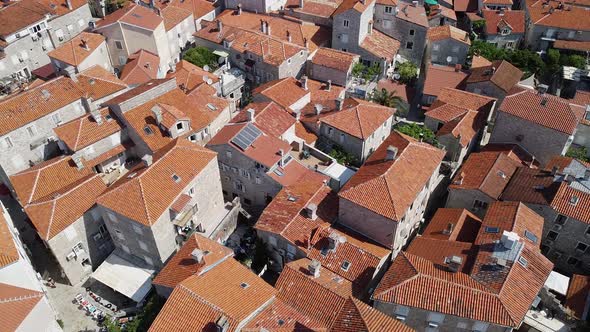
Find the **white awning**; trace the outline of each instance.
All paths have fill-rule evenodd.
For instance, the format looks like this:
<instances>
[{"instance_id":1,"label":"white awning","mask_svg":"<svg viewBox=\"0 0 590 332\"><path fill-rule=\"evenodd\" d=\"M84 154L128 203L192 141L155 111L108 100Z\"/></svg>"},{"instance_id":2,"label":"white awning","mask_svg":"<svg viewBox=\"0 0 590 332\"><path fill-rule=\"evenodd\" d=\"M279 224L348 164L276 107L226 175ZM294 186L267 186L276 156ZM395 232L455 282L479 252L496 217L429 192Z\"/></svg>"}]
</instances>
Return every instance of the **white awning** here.
<instances>
[{"instance_id":1,"label":"white awning","mask_svg":"<svg viewBox=\"0 0 590 332\"><path fill-rule=\"evenodd\" d=\"M142 301L150 290L152 283L151 276L155 271L144 267L140 267L118 255L115 251L104 261L92 275L94 279L106 285L136 302Z\"/></svg>"},{"instance_id":2,"label":"white awning","mask_svg":"<svg viewBox=\"0 0 590 332\"><path fill-rule=\"evenodd\" d=\"M560 294L565 295L567 294L567 292L569 285L570 278L552 270L548 278L545 283L545 286L554 291Z\"/></svg>"},{"instance_id":3,"label":"white awning","mask_svg":"<svg viewBox=\"0 0 590 332\"><path fill-rule=\"evenodd\" d=\"M221 57L225 58L229 57L229 53L224 51L219 50L215 50L214 52L213 50L213 54L217 55Z\"/></svg>"}]
</instances>

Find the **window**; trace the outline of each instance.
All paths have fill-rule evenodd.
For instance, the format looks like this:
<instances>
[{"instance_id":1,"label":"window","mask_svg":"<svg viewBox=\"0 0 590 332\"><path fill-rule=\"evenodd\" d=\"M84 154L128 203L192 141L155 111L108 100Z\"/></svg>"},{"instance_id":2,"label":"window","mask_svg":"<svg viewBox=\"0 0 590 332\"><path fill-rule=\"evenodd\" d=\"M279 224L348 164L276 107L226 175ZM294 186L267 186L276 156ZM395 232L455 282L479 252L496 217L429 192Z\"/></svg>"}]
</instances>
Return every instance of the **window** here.
<instances>
[{"instance_id":1,"label":"window","mask_svg":"<svg viewBox=\"0 0 590 332\"><path fill-rule=\"evenodd\" d=\"M183 123L181 122L177 123L176 126L177 130L182 131L184 127L183 128Z\"/></svg>"},{"instance_id":2,"label":"window","mask_svg":"<svg viewBox=\"0 0 590 332\"><path fill-rule=\"evenodd\" d=\"M175 183L179 183L181 179L180 176L176 175L177 174L172 174L172 179Z\"/></svg>"},{"instance_id":3,"label":"window","mask_svg":"<svg viewBox=\"0 0 590 332\"><path fill-rule=\"evenodd\" d=\"M255 179L255 183L257 184L261 184L261 178L260 177L256 177Z\"/></svg>"},{"instance_id":4,"label":"window","mask_svg":"<svg viewBox=\"0 0 590 332\"><path fill-rule=\"evenodd\" d=\"M407 43L406 41L406 49L411 49L409 50L413 49L413 42L408 41Z\"/></svg>"},{"instance_id":5,"label":"window","mask_svg":"<svg viewBox=\"0 0 590 332\"><path fill-rule=\"evenodd\" d=\"M320 252L320 254L324 257L326 257L329 251L329 248L327 247L323 247Z\"/></svg>"},{"instance_id":6,"label":"window","mask_svg":"<svg viewBox=\"0 0 590 332\"><path fill-rule=\"evenodd\" d=\"M195 192L194 187L189 189L188 194L189 196L193 197Z\"/></svg>"},{"instance_id":7,"label":"window","mask_svg":"<svg viewBox=\"0 0 590 332\"><path fill-rule=\"evenodd\" d=\"M235 182L234 184L234 188L237 190L244 192L245 192L245 187L243 186L244 185L238 182Z\"/></svg>"},{"instance_id":8,"label":"window","mask_svg":"<svg viewBox=\"0 0 590 332\"><path fill-rule=\"evenodd\" d=\"M352 264L348 261L344 261L341 266L341 269L346 272L347 271L348 271L351 265Z\"/></svg>"},{"instance_id":9,"label":"window","mask_svg":"<svg viewBox=\"0 0 590 332\"><path fill-rule=\"evenodd\" d=\"M136 226L138 225L133 225L133 227L134 231L138 234L143 234L143 232L141 228L142 227Z\"/></svg>"},{"instance_id":10,"label":"window","mask_svg":"<svg viewBox=\"0 0 590 332\"><path fill-rule=\"evenodd\" d=\"M349 20L345 20L347 19L343 20L343 26L345 27L349 27Z\"/></svg>"},{"instance_id":11,"label":"window","mask_svg":"<svg viewBox=\"0 0 590 332\"><path fill-rule=\"evenodd\" d=\"M11 137L5 137L3 141L5 147L8 148L12 148L13 146L13 144L10 138Z\"/></svg>"},{"instance_id":12,"label":"window","mask_svg":"<svg viewBox=\"0 0 590 332\"><path fill-rule=\"evenodd\" d=\"M144 256L144 259L147 264L153 266L153 260L150 258L146 256Z\"/></svg>"},{"instance_id":13,"label":"window","mask_svg":"<svg viewBox=\"0 0 590 332\"><path fill-rule=\"evenodd\" d=\"M126 56L119 56L119 64L121 65L125 65L126 63L126 58L127 60Z\"/></svg>"},{"instance_id":14,"label":"window","mask_svg":"<svg viewBox=\"0 0 590 332\"><path fill-rule=\"evenodd\" d=\"M141 249L145 251L148 251L148 248L146 244L140 240L138 240L138 244Z\"/></svg>"},{"instance_id":15,"label":"window","mask_svg":"<svg viewBox=\"0 0 590 332\"><path fill-rule=\"evenodd\" d=\"M489 203L481 201L476 199L475 201L474 199L473 208L476 209L487 209Z\"/></svg>"},{"instance_id":16,"label":"window","mask_svg":"<svg viewBox=\"0 0 590 332\"><path fill-rule=\"evenodd\" d=\"M410 311L410 308L405 306L397 306L395 312L394 311L395 317L396 319L401 321L405 321L405 320L408 315Z\"/></svg>"},{"instance_id":17,"label":"window","mask_svg":"<svg viewBox=\"0 0 590 332\"><path fill-rule=\"evenodd\" d=\"M106 235L107 233L107 229L105 225L103 224L102 223L99 227L99 231L102 235Z\"/></svg>"},{"instance_id":18,"label":"window","mask_svg":"<svg viewBox=\"0 0 590 332\"><path fill-rule=\"evenodd\" d=\"M559 233L558 233L554 231L549 231L547 237L550 240L555 241L558 237Z\"/></svg>"},{"instance_id":19,"label":"window","mask_svg":"<svg viewBox=\"0 0 590 332\"><path fill-rule=\"evenodd\" d=\"M555 221L555 224L559 225L563 225L562 226L566 223L567 219L567 217L563 215L559 214Z\"/></svg>"},{"instance_id":20,"label":"window","mask_svg":"<svg viewBox=\"0 0 590 332\"><path fill-rule=\"evenodd\" d=\"M582 253L586 252L587 248L588 250L588 245L584 243L580 242L578 242L578 244L576 246L576 250L582 252Z\"/></svg>"},{"instance_id":21,"label":"window","mask_svg":"<svg viewBox=\"0 0 590 332\"><path fill-rule=\"evenodd\" d=\"M409 31L409 35L412 36L416 35L415 34L415 30L414 29L410 29Z\"/></svg>"},{"instance_id":22,"label":"window","mask_svg":"<svg viewBox=\"0 0 590 332\"><path fill-rule=\"evenodd\" d=\"M575 257L570 256L567 261L568 264L576 266L579 265L580 261Z\"/></svg>"},{"instance_id":23,"label":"window","mask_svg":"<svg viewBox=\"0 0 590 332\"><path fill-rule=\"evenodd\" d=\"M485 228L485 232L488 233L499 233L499 229L498 227L486 226Z\"/></svg>"},{"instance_id":24,"label":"window","mask_svg":"<svg viewBox=\"0 0 590 332\"><path fill-rule=\"evenodd\" d=\"M250 199L244 198L244 204L247 205L251 205L252 203L252 201Z\"/></svg>"},{"instance_id":25,"label":"window","mask_svg":"<svg viewBox=\"0 0 590 332\"><path fill-rule=\"evenodd\" d=\"M348 41L348 34L341 34L340 37L341 42L344 43L348 43L349 39Z\"/></svg>"},{"instance_id":26,"label":"window","mask_svg":"<svg viewBox=\"0 0 590 332\"><path fill-rule=\"evenodd\" d=\"M328 128L328 135L330 135L331 136L333 132L333 129L329 127Z\"/></svg>"},{"instance_id":27,"label":"window","mask_svg":"<svg viewBox=\"0 0 590 332\"><path fill-rule=\"evenodd\" d=\"M538 239L536 235L531 232L527 230L525 230L525 237L531 241L531 242L536 243L537 243Z\"/></svg>"},{"instance_id":28,"label":"window","mask_svg":"<svg viewBox=\"0 0 590 332\"><path fill-rule=\"evenodd\" d=\"M26 128L27 132L30 137L34 137L36 133L35 128L32 126L30 126Z\"/></svg>"},{"instance_id":29,"label":"window","mask_svg":"<svg viewBox=\"0 0 590 332\"><path fill-rule=\"evenodd\" d=\"M385 13L390 14L393 12L393 7L389 6L386 6L385 9Z\"/></svg>"},{"instance_id":30,"label":"window","mask_svg":"<svg viewBox=\"0 0 590 332\"><path fill-rule=\"evenodd\" d=\"M339 143L344 143L345 141L345 136L342 132L340 135L339 141L341 142Z\"/></svg>"},{"instance_id":31,"label":"window","mask_svg":"<svg viewBox=\"0 0 590 332\"><path fill-rule=\"evenodd\" d=\"M123 46L122 41L115 41L115 47L120 50L124 49L123 48Z\"/></svg>"},{"instance_id":32,"label":"window","mask_svg":"<svg viewBox=\"0 0 590 332\"><path fill-rule=\"evenodd\" d=\"M83 252L84 252L84 250L83 246L81 242L78 242L77 244L72 247L72 251L77 255L78 255Z\"/></svg>"},{"instance_id":33,"label":"window","mask_svg":"<svg viewBox=\"0 0 590 332\"><path fill-rule=\"evenodd\" d=\"M433 49L434 51L438 51L440 49L440 45L438 44L433 44Z\"/></svg>"}]
</instances>

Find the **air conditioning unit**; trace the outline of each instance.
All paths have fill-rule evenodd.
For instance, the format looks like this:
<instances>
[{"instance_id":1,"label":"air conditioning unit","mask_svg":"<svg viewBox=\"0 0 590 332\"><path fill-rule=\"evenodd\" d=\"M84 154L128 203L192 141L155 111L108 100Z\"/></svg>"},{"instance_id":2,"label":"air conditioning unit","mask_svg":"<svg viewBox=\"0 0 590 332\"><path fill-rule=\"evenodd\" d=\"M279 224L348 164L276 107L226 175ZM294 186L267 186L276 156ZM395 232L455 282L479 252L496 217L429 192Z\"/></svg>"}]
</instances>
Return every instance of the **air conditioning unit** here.
<instances>
[{"instance_id":1,"label":"air conditioning unit","mask_svg":"<svg viewBox=\"0 0 590 332\"><path fill-rule=\"evenodd\" d=\"M47 50L47 46L46 45L42 45L42 50L46 51Z\"/></svg>"},{"instance_id":2,"label":"air conditioning unit","mask_svg":"<svg viewBox=\"0 0 590 332\"><path fill-rule=\"evenodd\" d=\"M74 252L70 252L66 257L66 260L69 261L75 259L76 255Z\"/></svg>"}]
</instances>

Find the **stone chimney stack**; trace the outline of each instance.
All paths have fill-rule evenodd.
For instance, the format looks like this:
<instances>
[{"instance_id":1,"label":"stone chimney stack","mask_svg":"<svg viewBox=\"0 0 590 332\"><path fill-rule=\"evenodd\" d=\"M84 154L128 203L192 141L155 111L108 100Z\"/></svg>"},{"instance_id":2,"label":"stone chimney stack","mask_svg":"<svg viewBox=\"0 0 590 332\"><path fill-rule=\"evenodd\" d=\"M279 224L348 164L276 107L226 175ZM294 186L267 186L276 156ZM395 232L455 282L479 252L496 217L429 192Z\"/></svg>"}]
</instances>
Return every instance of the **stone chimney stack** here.
<instances>
[{"instance_id":1,"label":"stone chimney stack","mask_svg":"<svg viewBox=\"0 0 590 332\"><path fill-rule=\"evenodd\" d=\"M99 110L97 109L90 111L91 116L94 120L99 126L103 123L103 120Z\"/></svg>"},{"instance_id":2,"label":"stone chimney stack","mask_svg":"<svg viewBox=\"0 0 590 332\"><path fill-rule=\"evenodd\" d=\"M385 160L388 161L395 160L397 156L398 151L397 147L391 145L387 147L386 157Z\"/></svg>"},{"instance_id":3,"label":"stone chimney stack","mask_svg":"<svg viewBox=\"0 0 590 332\"><path fill-rule=\"evenodd\" d=\"M151 166L153 162L153 158L152 155L147 154L142 157L142 160L145 166L147 167Z\"/></svg>"},{"instance_id":4,"label":"stone chimney stack","mask_svg":"<svg viewBox=\"0 0 590 332\"><path fill-rule=\"evenodd\" d=\"M312 203L311 203L307 205L306 209L307 217L312 220L316 220L317 218L317 205Z\"/></svg>"},{"instance_id":5,"label":"stone chimney stack","mask_svg":"<svg viewBox=\"0 0 590 332\"><path fill-rule=\"evenodd\" d=\"M194 249L191 254L191 257L198 263L202 263L203 261L204 256L204 252L202 250L198 249Z\"/></svg>"},{"instance_id":6,"label":"stone chimney stack","mask_svg":"<svg viewBox=\"0 0 590 332\"><path fill-rule=\"evenodd\" d=\"M341 111L343 108L343 101L344 103L343 99L339 98L338 97L335 101L336 109L337 111Z\"/></svg>"},{"instance_id":7,"label":"stone chimney stack","mask_svg":"<svg viewBox=\"0 0 590 332\"><path fill-rule=\"evenodd\" d=\"M265 21L261 19L260 22L260 28L262 33L266 33L266 26Z\"/></svg>"},{"instance_id":8,"label":"stone chimney stack","mask_svg":"<svg viewBox=\"0 0 590 332\"><path fill-rule=\"evenodd\" d=\"M319 261L317 260L312 260L308 267L309 272L314 278L318 278L320 275L321 265Z\"/></svg>"},{"instance_id":9,"label":"stone chimney stack","mask_svg":"<svg viewBox=\"0 0 590 332\"><path fill-rule=\"evenodd\" d=\"M243 5L239 4L237 6L237 15L241 15L242 13L242 6Z\"/></svg>"},{"instance_id":10,"label":"stone chimney stack","mask_svg":"<svg viewBox=\"0 0 590 332\"><path fill-rule=\"evenodd\" d=\"M327 82L327 91L331 91L332 82L333 81L329 80Z\"/></svg>"},{"instance_id":11,"label":"stone chimney stack","mask_svg":"<svg viewBox=\"0 0 590 332\"><path fill-rule=\"evenodd\" d=\"M69 10L73 10L73 6L71 0L66 0L66 4Z\"/></svg>"},{"instance_id":12,"label":"stone chimney stack","mask_svg":"<svg viewBox=\"0 0 590 332\"><path fill-rule=\"evenodd\" d=\"M217 20L217 30L218 32L222 32L223 26L223 24L221 20Z\"/></svg>"},{"instance_id":13,"label":"stone chimney stack","mask_svg":"<svg viewBox=\"0 0 590 332\"><path fill-rule=\"evenodd\" d=\"M271 28L268 22L269 21L265 21L265 26L266 34L270 36L271 34Z\"/></svg>"},{"instance_id":14,"label":"stone chimney stack","mask_svg":"<svg viewBox=\"0 0 590 332\"><path fill-rule=\"evenodd\" d=\"M300 82L301 86L304 90L308 90L308 86L307 81L308 80L307 75L306 77L305 75L301 77Z\"/></svg>"},{"instance_id":15,"label":"stone chimney stack","mask_svg":"<svg viewBox=\"0 0 590 332\"><path fill-rule=\"evenodd\" d=\"M248 120L250 123L254 123L255 121L255 110L251 108L250 107L247 111L248 115Z\"/></svg>"},{"instance_id":16,"label":"stone chimney stack","mask_svg":"<svg viewBox=\"0 0 590 332\"><path fill-rule=\"evenodd\" d=\"M157 105L151 108L152 112L158 126L161 124L162 120L162 112L161 108Z\"/></svg>"},{"instance_id":17,"label":"stone chimney stack","mask_svg":"<svg viewBox=\"0 0 590 332\"><path fill-rule=\"evenodd\" d=\"M292 42L292 38L291 33L287 30L286 34L287 36L287 40L288 42Z\"/></svg>"}]
</instances>

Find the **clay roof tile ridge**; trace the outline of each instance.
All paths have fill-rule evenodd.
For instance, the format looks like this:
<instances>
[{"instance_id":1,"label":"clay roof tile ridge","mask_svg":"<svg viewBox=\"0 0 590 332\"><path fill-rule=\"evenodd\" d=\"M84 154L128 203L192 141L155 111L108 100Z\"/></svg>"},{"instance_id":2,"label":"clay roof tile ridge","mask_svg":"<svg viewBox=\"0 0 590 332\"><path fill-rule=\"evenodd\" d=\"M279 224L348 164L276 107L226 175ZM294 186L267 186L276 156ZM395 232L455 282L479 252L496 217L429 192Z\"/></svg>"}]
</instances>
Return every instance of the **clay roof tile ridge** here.
<instances>
[{"instance_id":1,"label":"clay roof tile ridge","mask_svg":"<svg viewBox=\"0 0 590 332\"><path fill-rule=\"evenodd\" d=\"M145 199L142 199L144 208L148 221L150 224L150 226L154 224L152 224L152 219L150 215L148 207ZM143 186L141 179L141 178L138 177L138 182L142 198L145 197Z\"/></svg>"},{"instance_id":2,"label":"clay roof tile ridge","mask_svg":"<svg viewBox=\"0 0 590 332\"><path fill-rule=\"evenodd\" d=\"M79 124L78 131L76 139L74 146L74 151L77 151L78 146L82 130L83 123L84 123L83 119L79 119Z\"/></svg>"},{"instance_id":3,"label":"clay roof tile ridge","mask_svg":"<svg viewBox=\"0 0 590 332\"><path fill-rule=\"evenodd\" d=\"M33 196L36 190L37 185L39 177L39 174L42 168L36 171L36 173L37 173L35 177L35 181L32 188L29 198L26 204L27 204L31 203Z\"/></svg>"},{"instance_id":4,"label":"clay roof tile ridge","mask_svg":"<svg viewBox=\"0 0 590 332\"><path fill-rule=\"evenodd\" d=\"M51 233L51 229L55 212L55 208L57 203L57 199L52 202L52 207L51 214L49 220L50 220L49 223L46 236L45 241L48 241Z\"/></svg>"}]
</instances>

